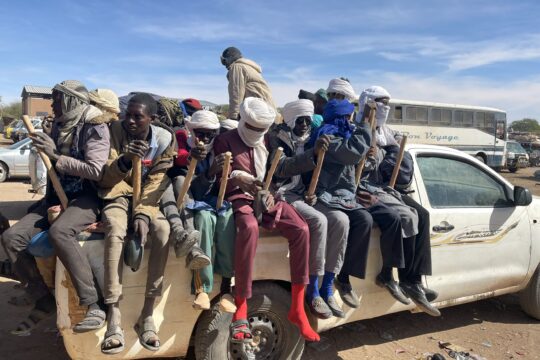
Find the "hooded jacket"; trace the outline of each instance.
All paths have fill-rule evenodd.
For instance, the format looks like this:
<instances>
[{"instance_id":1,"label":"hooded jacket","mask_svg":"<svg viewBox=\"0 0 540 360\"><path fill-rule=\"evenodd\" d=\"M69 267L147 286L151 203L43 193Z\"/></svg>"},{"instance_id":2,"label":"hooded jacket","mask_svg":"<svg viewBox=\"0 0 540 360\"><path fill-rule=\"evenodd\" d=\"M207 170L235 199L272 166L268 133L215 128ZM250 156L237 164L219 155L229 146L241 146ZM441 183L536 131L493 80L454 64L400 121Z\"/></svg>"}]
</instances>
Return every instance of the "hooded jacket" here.
<instances>
[{"instance_id":1,"label":"hooded jacket","mask_svg":"<svg viewBox=\"0 0 540 360\"><path fill-rule=\"evenodd\" d=\"M260 66L253 61L245 58L240 58L231 64L228 68L227 78L229 82L228 88L229 96L229 112L228 117L231 119L238 119L240 105L246 97L254 97L262 99L275 108L270 89L266 82L262 76L262 70Z\"/></svg>"}]
</instances>

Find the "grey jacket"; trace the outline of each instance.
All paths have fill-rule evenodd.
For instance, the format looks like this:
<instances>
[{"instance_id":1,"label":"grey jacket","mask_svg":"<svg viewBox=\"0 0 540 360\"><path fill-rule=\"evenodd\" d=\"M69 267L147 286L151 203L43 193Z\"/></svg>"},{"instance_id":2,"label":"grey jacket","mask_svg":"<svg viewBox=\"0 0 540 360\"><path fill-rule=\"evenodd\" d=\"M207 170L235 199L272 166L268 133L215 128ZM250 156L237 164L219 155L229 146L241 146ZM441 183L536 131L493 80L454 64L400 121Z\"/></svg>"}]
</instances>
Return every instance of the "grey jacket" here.
<instances>
[{"instance_id":1,"label":"grey jacket","mask_svg":"<svg viewBox=\"0 0 540 360\"><path fill-rule=\"evenodd\" d=\"M363 207L356 200L356 190L355 175L356 167L366 153L371 142L371 131L369 124L358 125L354 133L350 138L346 140L340 137L333 137L331 141L329 149L326 153L322 169L318 183L316 193L320 201L327 206L343 210L355 210Z\"/></svg>"}]
</instances>

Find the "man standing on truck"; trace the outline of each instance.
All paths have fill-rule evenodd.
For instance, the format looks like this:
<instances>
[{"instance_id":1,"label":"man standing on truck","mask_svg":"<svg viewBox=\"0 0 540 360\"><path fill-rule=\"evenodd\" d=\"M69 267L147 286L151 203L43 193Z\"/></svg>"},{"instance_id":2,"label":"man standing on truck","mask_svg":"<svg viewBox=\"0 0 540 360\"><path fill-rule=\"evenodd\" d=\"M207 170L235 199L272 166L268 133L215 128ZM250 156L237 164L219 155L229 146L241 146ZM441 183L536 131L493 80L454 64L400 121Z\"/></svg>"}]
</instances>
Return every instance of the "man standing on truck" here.
<instances>
[{"instance_id":1,"label":"man standing on truck","mask_svg":"<svg viewBox=\"0 0 540 360\"><path fill-rule=\"evenodd\" d=\"M228 118L238 120L240 105L246 97L254 97L262 99L275 108L270 89L266 82L262 76L262 70L260 66L253 61L243 57L239 49L235 47L229 47L223 51L221 58L221 63L228 69L227 78L229 82L228 86L229 98L229 109Z\"/></svg>"},{"instance_id":2,"label":"man standing on truck","mask_svg":"<svg viewBox=\"0 0 540 360\"><path fill-rule=\"evenodd\" d=\"M135 327L139 337L140 345L151 351L158 351L160 343L153 317L155 299L162 294L164 272L169 253L168 243L170 230L168 221L159 210L159 200L170 181L165 172L171 167L176 145L173 134L158 123L151 124L152 118L157 113L157 102L148 93L138 93L129 100L124 121L111 123L111 151L105 169L99 192L105 203L103 210L103 219L106 229L104 262L105 270L105 278L104 301L109 306L107 320L107 331L101 346L102 353L113 354L123 351L124 341L119 304L122 294L122 256L125 238L131 223L134 239L129 241L138 241L143 249L150 235L151 241L144 305ZM141 198L132 211L133 178L132 167L132 159L142 159Z\"/></svg>"},{"instance_id":3,"label":"man standing on truck","mask_svg":"<svg viewBox=\"0 0 540 360\"><path fill-rule=\"evenodd\" d=\"M23 321L12 333L16 335L27 335L40 321L55 314L56 306L54 297L50 292L38 270L35 260L26 250L33 236L48 229L48 237L58 257L67 270L79 297L80 305L89 307L84 319L73 328L77 332L90 331L103 327L105 320L105 314L98 304L98 296L89 262L83 253L77 240L76 235L97 221L100 204L95 188L95 182L101 179L110 148L108 126L102 122L100 110L89 104L88 91L80 81L67 80L55 85L52 94L52 107L55 117L51 137L44 133L35 133L30 135L36 148L46 154L51 160L57 172L63 189L68 197L69 204L51 226L48 221L47 209L61 203L49 181L45 198L31 207L28 214L2 235L2 243L13 265L14 270L20 281L27 284L26 290L36 303L27 320Z\"/></svg>"}]
</instances>

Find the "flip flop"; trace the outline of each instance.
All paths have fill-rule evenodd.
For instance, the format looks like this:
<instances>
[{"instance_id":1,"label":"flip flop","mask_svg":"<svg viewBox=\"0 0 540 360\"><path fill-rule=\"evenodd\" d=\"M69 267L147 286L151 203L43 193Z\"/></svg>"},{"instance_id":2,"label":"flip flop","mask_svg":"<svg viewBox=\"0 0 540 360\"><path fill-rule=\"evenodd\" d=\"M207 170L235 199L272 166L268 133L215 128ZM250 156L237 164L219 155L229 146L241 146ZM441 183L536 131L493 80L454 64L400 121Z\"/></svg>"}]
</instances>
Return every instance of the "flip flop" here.
<instances>
[{"instance_id":1,"label":"flip flop","mask_svg":"<svg viewBox=\"0 0 540 360\"><path fill-rule=\"evenodd\" d=\"M10 333L17 336L29 336L34 329L44 320L54 315L56 311L47 312L39 309L33 308L28 317L19 324L15 330L11 330Z\"/></svg>"},{"instance_id":2,"label":"flip flop","mask_svg":"<svg viewBox=\"0 0 540 360\"><path fill-rule=\"evenodd\" d=\"M154 323L153 318L147 318L141 325L140 320L134 327L135 332L138 334L139 341L142 346L148 350L152 351L156 351L160 349L159 339L156 328ZM154 338L157 339L158 346L151 345L147 342Z\"/></svg>"},{"instance_id":3,"label":"flip flop","mask_svg":"<svg viewBox=\"0 0 540 360\"><path fill-rule=\"evenodd\" d=\"M103 310L99 309L94 309L96 310L91 310L87 312L84 319L80 322L74 326L73 331L79 333L96 330L102 328L105 324L106 314Z\"/></svg>"},{"instance_id":4,"label":"flip flop","mask_svg":"<svg viewBox=\"0 0 540 360\"><path fill-rule=\"evenodd\" d=\"M107 354L115 354L119 353L123 351L125 342L123 330L117 325L112 328L106 331L104 339L101 344L101 349L102 353ZM113 341L119 342L119 345L111 347Z\"/></svg>"}]
</instances>

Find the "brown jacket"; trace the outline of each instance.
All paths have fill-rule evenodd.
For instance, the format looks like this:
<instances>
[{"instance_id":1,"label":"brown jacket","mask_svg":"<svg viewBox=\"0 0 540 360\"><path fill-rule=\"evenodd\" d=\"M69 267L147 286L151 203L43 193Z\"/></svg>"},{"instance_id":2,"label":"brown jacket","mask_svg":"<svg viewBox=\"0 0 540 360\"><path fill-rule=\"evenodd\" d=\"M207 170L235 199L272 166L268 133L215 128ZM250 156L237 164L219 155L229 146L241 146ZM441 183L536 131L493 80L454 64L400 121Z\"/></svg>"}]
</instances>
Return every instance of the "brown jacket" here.
<instances>
[{"instance_id":1,"label":"brown jacket","mask_svg":"<svg viewBox=\"0 0 540 360\"><path fill-rule=\"evenodd\" d=\"M151 218L158 212L160 199L170 180L166 175L166 171L172 167L174 157L176 153L176 142L174 136L168 129L166 133L160 130L156 145L165 146L163 152L154 156L142 183L141 199L134 212L134 215L141 214ZM122 157L125 152L130 141L129 135L124 129L121 121L116 121L111 124L111 147L109 159L104 169L104 176L99 184L100 188L99 193L100 197L105 200L111 200L123 196L132 196L133 191L131 169L124 172L118 160ZM158 128L164 130L159 124L153 124L152 129Z\"/></svg>"},{"instance_id":2,"label":"brown jacket","mask_svg":"<svg viewBox=\"0 0 540 360\"><path fill-rule=\"evenodd\" d=\"M238 119L240 105L246 97L253 97L260 98L264 100L275 108L270 89L266 82L262 76L262 70L260 66L251 60L243 58L241 58L230 65L227 77L229 81L228 89L229 95L229 119Z\"/></svg>"}]
</instances>

